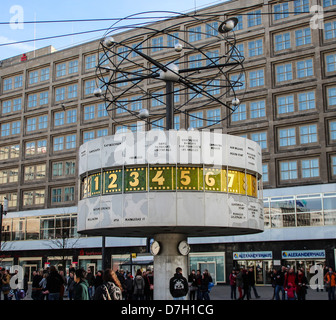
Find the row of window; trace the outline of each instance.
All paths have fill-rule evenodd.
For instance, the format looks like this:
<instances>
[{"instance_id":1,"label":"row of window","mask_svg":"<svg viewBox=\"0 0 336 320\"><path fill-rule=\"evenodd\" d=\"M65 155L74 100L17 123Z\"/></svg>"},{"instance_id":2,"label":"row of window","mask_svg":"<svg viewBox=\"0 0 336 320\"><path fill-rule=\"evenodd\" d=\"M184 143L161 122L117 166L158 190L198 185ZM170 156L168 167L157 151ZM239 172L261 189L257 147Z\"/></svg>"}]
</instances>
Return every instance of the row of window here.
<instances>
[{"instance_id":1,"label":"row of window","mask_svg":"<svg viewBox=\"0 0 336 320\"><path fill-rule=\"evenodd\" d=\"M77 214L62 214L64 215L48 216L36 216L32 217L10 218L3 219L2 234L2 241L34 240L45 240L49 239L78 237L77 230Z\"/></svg>"},{"instance_id":2,"label":"row of window","mask_svg":"<svg viewBox=\"0 0 336 320\"><path fill-rule=\"evenodd\" d=\"M313 57L300 60L274 64L274 76L276 84L281 84L296 80L301 80L309 78L315 75ZM46 106L50 104L49 90L39 92L35 92L27 95L27 99L24 103L23 97L14 97L2 101L2 114L9 114L13 112L20 112L26 102L27 110ZM246 76L242 73L235 73L230 75L230 82L237 91L246 89L263 87L265 84L265 72L264 67L246 71ZM54 93L54 98L56 103L60 103L78 99L78 84L68 84L68 85L55 88ZM119 112L122 112L125 107L136 110L142 108L143 101L137 96L125 97L119 104ZM325 53L324 58L325 71L327 75L333 75L336 71L336 53ZM222 85L219 79L210 80L203 85L205 91L213 95L222 93L220 87ZM152 97L150 100L152 108L163 104L164 89L161 89L150 93ZM180 102L180 97L186 93L189 100L202 96L190 90L188 91L175 88L175 103ZM94 79L84 81L84 96L92 96L97 84ZM189 63L191 67L198 67L202 66L203 58L201 54L190 56L193 58ZM253 45L249 51L256 53L261 52L258 44L258 40L251 42ZM118 85L127 85L130 83L126 81Z\"/></svg>"},{"instance_id":3,"label":"row of window","mask_svg":"<svg viewBox=\"0 0 336 320\"><path fill-rule=\"evenodd\" d=\"M279 128L277 129L278 141L278 148L311 144L319 142L318 133L318 123L309 123L298 126ZM214 125L218 123L222 120L221 113L219 108L189 112L189 128L200 128L205 126ZM232 122L246 120L248 111L248 119L254 120L260 118L266 118L265 100L250 102L247 109L247 104L243 103L232 115ZM55 153L65 151L74 151L77 147L78 142L76 133L69 133L51 137L51 144L52 152ZM24 156L27 158L31 156L43 155L48 153L47 148L48 143L47 138L42 138L37 140L26 141L24 147ZM94 139L109 135L109 127L102 127L82 131L82 142L84 143ZM19 149L19 145L0 146L0 160L13 159L19 157L20 153ZM261 145L262 149L267 150L267 131L255 132L245 136L257 142ZM114 131L119 132L145 130L144 124L141 122L137 123L129 123L126 125L117 125ZM336 120L330 119L327 124L328 126L328 143L336 143ZM152 129L165 129L165 120L162 118L155 121L151 124ZM175 114L174 121L174 128L180 130L180 116ZM13 129L17 130L17 126Z\"/></svg>"},{"instance_id":4,"label":"row of window","mask_svg":"<svg viewBox=\"0 0 336 320\"><path fill-rule=\"evenodd\" d=\"M51 162L51 180L68 177L74 177L76 170L76 160L58 160ZM22 183L43 181L46 180L47 174L47 167L45 163L40 163L38 164L31 164L23 166L22 171L23 175ZM0 169L0 185L6 185L11 183L15 183L19 182L19 167L13 167L15 168Z\"/></svg>"}]
</instances>

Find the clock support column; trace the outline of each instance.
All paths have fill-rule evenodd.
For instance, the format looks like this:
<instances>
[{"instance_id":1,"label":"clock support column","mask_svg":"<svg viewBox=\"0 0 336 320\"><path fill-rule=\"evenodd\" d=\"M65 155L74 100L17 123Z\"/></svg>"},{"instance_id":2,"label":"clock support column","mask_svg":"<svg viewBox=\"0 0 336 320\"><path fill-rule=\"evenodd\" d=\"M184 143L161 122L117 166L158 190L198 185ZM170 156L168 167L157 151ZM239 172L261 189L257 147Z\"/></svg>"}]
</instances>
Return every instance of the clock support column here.
<instances>
[{"instance_id":1,"label":"clock support column","mask_svg":"<svg viewBox=\"0 0 336 320\"><path fill-rule=\"evenodd\" d=\"M154 256L154 300L172 300L173 298L170 293L169 288L169 284L170 278L174 276L177 267L181 267L183 276L188 280L188 255L184 256L179 253L178 248L178 244L183 240L187 240L187 236L183 234L171 233L165 234L158 234L154 236L154 239L160 243L160 252Z\"/></svg>"}]
</instances>

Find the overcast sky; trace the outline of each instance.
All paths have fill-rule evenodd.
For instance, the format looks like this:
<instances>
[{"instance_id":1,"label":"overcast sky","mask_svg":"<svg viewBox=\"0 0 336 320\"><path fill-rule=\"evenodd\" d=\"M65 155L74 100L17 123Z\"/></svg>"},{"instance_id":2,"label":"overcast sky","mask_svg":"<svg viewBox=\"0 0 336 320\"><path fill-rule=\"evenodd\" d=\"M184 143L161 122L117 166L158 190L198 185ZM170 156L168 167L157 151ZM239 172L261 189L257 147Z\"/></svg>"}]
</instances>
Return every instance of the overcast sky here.
<instances>
[{"instance_id":1,"label":"overcast sky","mask_svg":"<svg viewBox=\"0 0 336 320\"><path fill-rule=\"evenodd\" d=\"M132 14L149 11L162 11L187 12L195 10L195 7L199 9L210 5L214 5L225 1L211 0L168 0L164 1L150 0L114 0L106 1L72 0L59 0L55 1L37 0L7 0L2 2L0 13L0 60L50 45L54 46L58 50L74 45L100 38L104 35L104 31L79 35L39 41L23 43L7 46L1 46L2 44L42 38L47 37L75 33L92 30L107 29L112 25L113 21L86 22L50 23L46 23L18 24L22 21L33 21L68 20L91 19L122 18Z\"/></svg>"}]
</instances>

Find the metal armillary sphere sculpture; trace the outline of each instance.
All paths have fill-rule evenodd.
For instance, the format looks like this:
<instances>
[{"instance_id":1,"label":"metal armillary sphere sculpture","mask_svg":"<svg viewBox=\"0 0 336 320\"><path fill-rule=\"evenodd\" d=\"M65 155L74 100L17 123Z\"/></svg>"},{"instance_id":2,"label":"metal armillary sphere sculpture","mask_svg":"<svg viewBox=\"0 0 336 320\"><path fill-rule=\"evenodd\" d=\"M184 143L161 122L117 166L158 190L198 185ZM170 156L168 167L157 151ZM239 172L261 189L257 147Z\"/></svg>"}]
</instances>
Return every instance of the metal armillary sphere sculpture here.
<instances>
[{"instance_id":1,"label":"metal armillary sphere sculpture","mask_svg":"<svg viewBox=\"0 0 336 320\"><path fill-rule=\"evenodd\" d=\"M235 17L222 21L220 12L213 14L179 14L168 12L175 15L171 18L155 21L155 23L139 23L140 19L145 19L146 12L130 16L117 22L106 32L99 46L99 60L96 72L99 84L94 92L95 96L100 97L106 101L106 109L109 113L114 110L120 114L127 112L133 116L150 124L154 127L164 127L159 124L160 119L166 118L165 129L174 129L174 114L185 113L191 115L188 111L191 107L193 111L216 106L225 106L229 112L223 117L217 117L213 119L207 119L193 115L196 118L204 120L206 124L203 128L218 124L229 116L238 106L240 102L236 95L235 89L243 86L242 80L244 76L243 62L244 58L238 51L233 30L239 21ZM124 21L137 19L138 23L123 25ZM167 12L150 12L159 15L167 15ZM165 112L153 106L166 107ZM155 89L151 87L153 82L158 83ZM233 73L237 76L233 79L228 76ZM231 99L226 98L230 92ZM112 117L113 121L117 122L116 118ZM174 107L175 100L179 101ZM178 99L184 95L185 99Z\"/></svg>"}]
</instances>

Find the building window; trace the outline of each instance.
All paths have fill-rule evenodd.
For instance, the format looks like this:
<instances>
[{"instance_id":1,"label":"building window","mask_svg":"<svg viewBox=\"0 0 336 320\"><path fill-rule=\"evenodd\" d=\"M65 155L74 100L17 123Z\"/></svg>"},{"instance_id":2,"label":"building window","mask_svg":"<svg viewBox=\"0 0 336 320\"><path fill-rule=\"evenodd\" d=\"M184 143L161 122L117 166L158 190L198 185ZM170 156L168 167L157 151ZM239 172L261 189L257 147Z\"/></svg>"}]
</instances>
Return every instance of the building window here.
<instances>
[{"instance_id":1,"label":"building window","mask_svg":"<svg viewBox=\"0 0 336 320\"><path fill-rule=\"evenodd\" d=\"M292 72L292 66L293 65L290 63L285 64L276 66L276 81L279 82L288 81L293 79Z\"/></svg>"},{"instance_id":2,"label":"building window","mask_svg":"<svg viewBox=\"0 0 336 320\"><path fill-rule=\"evenodd\" d=\"M329 21L331 22L326 22L324 25L324 39L327 40L331 40L336 38L336 21Z\"/></svg>"},{"instance_id":3,"label":"building window","mask_svg":"<svg viewBox=\"0 0 336 320\"><path fill-rule=\"evenodd\" d=\"M290 180L297 179L298 177L297 165L297 161L289 161L285 162L281 162L280 165L280 176L281 180Z\"/></svg>"},{"instance_id":4,"label":"building window","mask_svg":"<svg viewBox=\"0 0 336 320\"><path fill-rule=\"evenodd\" d=\"M19 157L20 153L20 145L9 145L5 146L1 146L0 149L0 160L15 159Z\"/></svg>"},{"instance_id":5,"label":"building window","mask_svg":"<svg viewBox=\"0 0 336 320\"><path fill-rule=\"evenodd\" d=\"M316 124L312 125L300 126L300 140L301 144L306 144L313 143L317 142L317 125Z\"/></svg>"},{"instance_id":6,"label":"building window","mask_svg":"<svg viewBox=\"0 0 336 320\"><path fill-rule=\"evenodd\" d=\"M175 115L174 118L174 129L176 130L180 130L180 115Z\"/></svg>"},{"instance_id":7,"label":"building window","mask_svg":"<svg viewBox=\"0 0 336 320\"><path fill-rule=\"evenodd\" d=\"M211 125L218 124L218 123L221 119L221 112L220 108L215 108L217 109L211 109L206 111L207 125Z\"/></svg>"},{"instance_id":8,"label":"building window","mask_svg":"<svg viewBox=\"0 0 336 320\"><path fill-rule=\"evenodd\" d=\"M267 132L259 132L257 133L252 133L251 135L251 139L259 144L262 150L266 150L267 148Z\"/></svg>"},{"instance_id":9,"label":"building window","mask_svg":"<svg viewBox=\"0 0 336 320\"><path fill-rule=\"evenodd\" d=\"M256 40L248 42L249 56L249 57L253 57L258 56L263 54L263 40L261 39L257 39L259 40Z\"/></svg>"},{"instance_id":10,"label":"building window","mask_svg":"<svg viewBox=\"0 0 336 320\"><path fill-rule=\"evenodd\" d=\"M15 121L7 123L2 123L1 126L1 137L6 137L8 136L20 134L21 130L21 121Z\"/></svg>"},{"instance_id":11,"label":"building window","mask_svg":"<svg viewBox=\"0 0 336 320\"><path fill-rule=\"evenodd\" d=\"M262 164L262 180L264 183L269 182L268 164Z\"/></svg>"},{"instance_id":12,"label":"building window","mask_svg":"<svg viewBox=\"0 0 336 320\"><path fill-rule=\"evenodd\" d=\"M309 13L309 0L294 0L294 14L297 15L303 13Z\"/></svg>"},{"instance_id":13,"label":"building window","mask_svg":"<svg viewBox=\"0 0 336 320\"><path fill-rule=\"evenodd\" d=\"M294 96L292 95L287 95L289 96L277 97L277 108L278 114L283 114L290 113L294 112Z\"/></svg>"},{"instance_id":14,"label":"building window","mask_svg":"<svg viewBox=\"0 0 336 320\"><path fill-rule=\"evenodd\" d=\"M289 13L288 3L279 3L281 4L274 5L274 14L275 12L274 19L277 20L278 20L286 18L289 16L288 11Z\"/></svg>"},{"instance_id":15,"label":"building window","mask_svg":"<svg viewBox=\"0 0 336 320\"><path fill-rule=\"evenodd\" d=\"M297 71L297 78L302 78L306 77L313 76L313 64L312 59L307 59L309 60L299 61L296 63Z\"/></svg>"},{"instance_id":16,"label":"building window","mask_svg":"<svg viewBox=\"0 0 336 320\"><path fill-rule=\"evenodd\" d=\"M261 25L261 10L256 10L249 13L248 14L248 27L252 27L254 26Z\"/></svg>"},{"instance_id":17,"label":"building window","mask_svg":"<svg viewBox=\"0 0 336 320\"><path fill-rule=\"evenodd\" d=\"M327 7L331 6L336 5L336 0L323 0L323 7Z\"/></svg>"},{"instance_id":18,"label":"building window","mask_svg":"<svg viewBox=\"0 0 336 320\"><path fill-rule=\"evenodd\" d=\"M285 128L283 129L279 129L279 143L280 147L284 147L297 145L296 144L296 137L295 128Z\"/></svg>"},{"instance_id":19,"label":"building window","mask_svg":"<svg viewBox=\"0 0 336 320\"><path fill-rule=\"evenodd\" d=\"M326 55L326 66L327 72L332 72L336 71L336 54L329 54L331 55Z\"/></svg>"},{"instance_id":20,"label":"building window","mask_svg":"<svg viewBox=\"0 0 336 320\"><path fill-rule=\"evenodd\" d=\"M331 87L327 89L328 101L328 106L331 107L335 107L336 105L336 87Z\"/></svg>"},{"instance_id":21,"label":"building window","mask_svg":"<svg viewBox=\"0 0 336 320\"><path fill-rule=\"evenodd\" d=\"M53 178L66 177L75 175L76 161L74 160L64 160L66 161L61 161L53 162L52 165L52 176Z\"/></svg>"},{"instance_id":22,"label":"building window","mask_svg":"<svg viewBox=\"0 0 336 320\"><path fill-rule=\"evenodd\" d=\"M163 50L163 36L159 36L161 37L153 38L152 41L152 52L157 52Z\"/></svg>"},{"instance_id":23,"label":"building window","mask_svg":"<svg viewBox=\"0 0 336 320\"><path fill-rule=\"evenodd\" d=\"M24 207L38 205L43 205L45 201L45 190L42 189L40 190L24 191L23 194L23 205Z\"/></svg>"},{"instance_id":24,"label":"building window","mask_svg":"<svg viewBox=\"0 0 336 320\"><path fill-rule=\"evenodd\" d=\"M252 119L261 118L266 116L265 102L264 100L260 100L260 101L251 102L250 106L251 118Z\"/></svg>"},{"instance_id":25,"label":"building window","mask_svg":"<svg viewBox=\"0 0 336 320\"><path fill-rule=\"evenodd\" d=\"M215 22L210 22L206 24L206 38L211 38L209 37L217 36L218 34L218 23L217 21Z\"/></svg>"},{"instance_id":26,"label":"building window","mask_svg":"<svg viewBox=\"0 0 336 320\"><path fill-rule=\"evenodd\" d=\"M20 98L13 98L15 99L7 100L2 102L2 114L5 114L20 111L22 107L22 99Z\"/></svg>"},{"instance_id":27,"label":"building window","mask_svg":"<svg viewBox=\"0 0 336 320\"><path fill-rule=\"evenodd\" d=\"M302 172L302 178L308 178L319 177L319 159L308 159L306 160L301 160Z\"/></svg>"},{"instance_id":28,"label":"building window","mask_svg":"<svg viewBox=\"0 0 336 320\"><path fill-rule=\"evenodd\" d=\"M151 99L151 106L154 107L162 106L164 103L163 99L164 93L164 91L162 90L158 91L156 91L151 93L152 98Z\"/></svg>"},{"instance_id":29,"label":"building window","mask_svg":"<svg viewBox=\"0 0 336 320\"><path fill-rule=\"evenodd\" d=\"M304 45L311 44L311 33L310 28L306 28L304 29L296 30L295 32L296 46L300 46Z\"/></svg>"},{"instance_id":30,"label":"building window","mask_svg":"<svg viewBox=\"0 0 336 320\"><path fill-rule=\"evenodd\" d=\"M299 111L301 111L315 109L315 92L313 91L308 91L310 92L299 93L298 96L298 103Z\"/></svg>"},{"instance_id":31,"label":"building window","mask_svg":"<svg viewBox=\"0 0 336 320\"><path fill-rule=\"evenodd\" d=\"M84 120L90 120L94 119L95 115L95 106L93 105L89 105L91 106L85 106L84 109Z\"/></svg>"},{"instance_id":32,"label":"building window","mask_svg":"<svg viewBox=\"0 0 336 320\"><path fill-rule=\"evenodd\" d=\"M291 45L290 40L290 33L288 32L282 34L278 34L274 36L275 42L275 51L280 51L288 49L290 49Z\"/></svg>"},{"instance_id":33,"label":"building window","mask_svg":"<svg viewBox=\"0 0 336 320\"><path fill-rule=\"evenodd\" d=\"M202 127L203 125L203 113L202 111L199 111L195 112L190 112L189 115L189 127L191 128L195 128Z\"/></svg>"},{"instance_id":34,"label":"building window","mask_svg":"<svg viewBox=\"0 0 336 320\"><path fill-rule=\"evenodd\" d=\"M96 86L95 81L94 79L90 80L85 81L85 87L84 94L87 95L92 95L94 91Z\"/></svg>"},{"instance_id":35,"label":"building window","mask_svg":"<svg viewBox=\"0 0 336 320\"><path fill-rule=\"evenodd\" d=\"M264 85L264 71L262 68L261 70L251 71L249 73L249 84L250 88L252 88L262 86Z\"/></svg>"},{"instance_id":36,"label":"building window","mask_svg":"<svg viewBox=\"0 0 336 320\"><path fill-rule=\"evenodd\" d=\"M333 176L336 176L336 157L334 154L331 158L331 171Z\"/></svg>"},{"instance_id":37,"label":"building window","mask_svg":"<svg viewBox=\"0 0 336 320\"><path fill-rule=\"evenodd\" d=\"M40 164L36 165L26 166L24 168L24 179L25 181L38 180L42 180L46 178L46 165L44 164Z\"/></svg>"},{"instance_id":38,"label":"building window","mask_svg":"<svg viewBox=\"0 0 336 320\"><path fill-rule=\"evenodd\" d=\"M246 87L245 74L243 73L239 74L236 74L230 75L230 84L233 86L235 91L246 89L244 88Z\"/></svg>"},{"instance_id":39,"label":"building window","mask_svg":"<svg viewBox=\"0 0 336 320\"><path fill-rule=\"evenodd\" d=\"M330 121L329 124L329 130L330 140L331 142L335 142L336 140L336 121Z\"/></svg>"},{"instance_id":40,"label":"building window","mask_svg":"<svg viewBox=\"0 0 336 320\"><path fill-rule=\"evenodd\" d=\"M48 91L43 91L45 92L30 94L28 96L28 108L32 108L40 106L47 105L48 103L48 95L49 95Z\"/></svg>"},{"instance_id":41,"label":"building window","mask_svg":"<svg viewBox=\"0 0 336 320\"><path fill-rule=\"evenodd\" d=\"M231 116L231 120L232 122L243 121L247 119L246 109L246 105L245 103L241 103L232 114Z\"/></svg>"},{"instance_id":42,"label":"building window","mask_svg":"<svg viewBox=\"0 0 336 320\"><path fill-rule=\"evenodd\" d=\"M196 54L198 55L193 55L189 56L189 68L197 68L202 67L202 54Z\"/></svg>"},{"instance_id":43,"label":"building window","mask_svg":"<svg viewBox=\"0 0 336 320\"><path fill-rule=\"evenodd\" d=\"M89 70L95 68L96 66L96 54L91 54L93 55L89 55L85 57L85 70Z\"/></svg>"},{"instance_id":44,"label":"building window","mask_svg":"<svg viewBox=\"0 0 336 320\"><path fill-rule=\"evenodd\" d=\"M198 41L202 39L201 26L195 26L197 27L192 27L188 29L188 36L189 42L193 42Z\"/></svg>"},{"instance_id":45,"label":"building window","mask_svg":"<svg viewBox=\"0 0 336 320\"><path fill-rule=\"evenodd\" d=\"M238 22L236 26L233 30L236 31L242 30L243 28L243 19L242 15L236 15L238 16L234 16L238 19Z\"/></svg>"},{"instance_id":46,"label":"building window","mask_svg":"<svg viewBox=\"0 0 336 320\"><path fill-rule=\"evenodd\" d=\"M13 168L9 169L4 169L0 170L0 184L2 184L13 183L18 182L18 168Z\"/></svg>"},{"instance_id":47,"label":"building window","mask_svg":"<svg viewBox=\"0 0 336 320\"><path fill-rule=\"evenodd\" d=\"M3 91L7 91L12 90L12 78L6 78L8 79L4 79L3 82Z\"/></svg>"}]
</instances>

